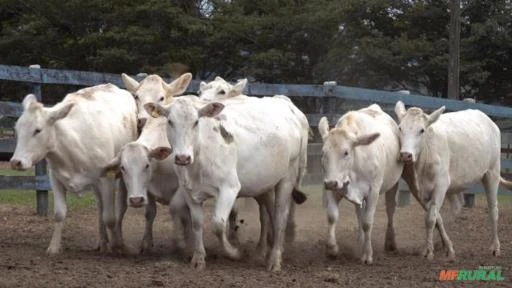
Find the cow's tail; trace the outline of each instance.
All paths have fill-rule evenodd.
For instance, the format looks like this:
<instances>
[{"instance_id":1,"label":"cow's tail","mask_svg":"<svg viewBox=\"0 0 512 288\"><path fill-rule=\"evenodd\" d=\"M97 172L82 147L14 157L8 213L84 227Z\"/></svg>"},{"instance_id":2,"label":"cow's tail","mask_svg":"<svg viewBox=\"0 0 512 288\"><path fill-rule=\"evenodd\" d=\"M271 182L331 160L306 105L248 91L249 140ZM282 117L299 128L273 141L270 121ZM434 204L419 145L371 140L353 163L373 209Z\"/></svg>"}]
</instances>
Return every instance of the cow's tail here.
<instances>
[{"instance_id":1,"label":"cow's tail","mask_svg":"<svg viewBox=\"0 0 512 288\"><path fill-rule=\"evenodd\" d=\"M509 181L507 180L502 177L500 177L500 184L506 188L507 189L512 191L512 181Z\"/></svg>"},{"instance_id":2,"label":"cow's tail","mask_svg":"<svg viewBox=\"0 0 512 288\"><path fill-rule=\"evenodd\" d=\"M294 188L292 192L292 197L295 203L300 204L304 203L307 199L307 195L298 189L302 186L302 181L306 173L307 165L307 151L309 135L309 131L310 129L308 124L307 127L303 127L303 134L301 138L301 143L299 161L298 173L296 182ZM306 125L308 122L304 115Z\"/></svg>"}]
</instances>

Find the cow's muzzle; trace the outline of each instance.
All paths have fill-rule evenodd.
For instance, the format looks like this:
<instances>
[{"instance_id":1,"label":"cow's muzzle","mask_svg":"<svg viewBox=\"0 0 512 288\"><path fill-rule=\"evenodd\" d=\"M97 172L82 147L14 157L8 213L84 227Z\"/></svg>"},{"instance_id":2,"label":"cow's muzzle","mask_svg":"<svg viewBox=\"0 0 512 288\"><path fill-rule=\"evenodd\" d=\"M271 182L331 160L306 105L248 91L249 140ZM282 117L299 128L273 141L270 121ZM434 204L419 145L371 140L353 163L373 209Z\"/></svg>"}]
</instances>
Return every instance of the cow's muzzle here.
<instances>
[{"instance_id":1,"label":"cow's muzzle","mask_svg":"<svg viewBox=\"0 0 512 288\"><path fill-rule=\"evenodd\" d=\"M191 164L191 156L189 155L176 155L175 158L175 164L184 166L187 165Z\"/></svg>"}]
</instances>

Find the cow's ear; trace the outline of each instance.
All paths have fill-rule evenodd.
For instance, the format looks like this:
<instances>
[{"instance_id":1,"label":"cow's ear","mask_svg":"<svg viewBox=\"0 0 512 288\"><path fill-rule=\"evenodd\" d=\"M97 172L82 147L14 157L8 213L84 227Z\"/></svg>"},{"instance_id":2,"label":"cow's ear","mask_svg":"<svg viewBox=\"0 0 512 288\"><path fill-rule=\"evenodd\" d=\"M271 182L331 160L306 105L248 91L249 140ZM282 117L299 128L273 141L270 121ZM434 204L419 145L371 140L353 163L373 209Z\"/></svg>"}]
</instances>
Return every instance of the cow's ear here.
<instances>
[{"instance_id":1,"label":"cow's ear","mask_svg":"<svg viewBox=\"0 0 512 288\"><path fill-rule=\"evenodd\" d=\"M172 149L169 147L157 147L150 151L149 156L151 158L153 158L160 161L165 159L172 153Z\"/></svg>"},{"instance_id":2,"label":"cow's ear","mask_svg":"<svg viewBox=\"0 0 512 288\"><path fill-rule=\"evenodd\" d=\"M74 106L74 103L66 103L66 104L55 107L51 109L49 115L48 122L50 125L61 119L65 118L69 113Z\"/></svg>"},{"instance_id":3,"label":"cow's ear","mask_svg":"<svg viewBox=\"0 0 512 288\"><path fill-rule=\"evenodd\" d=\"M214 102L210 103L201 108L198 112L198 117L214 117L220 113L224 108L224 105L218 102Z\"/></svg>"},{"instance_id":4,"label":"cow's ear","mask_svg":"<svg viewBox=\"0 0 512 288\"><path fill-rule=\"evenodd\" d=\"M400 122L402 118L403 118L406 113L406 109L404 103L402 101L398 101L395 106L395 108L394 110L397 117Z\"/></svg>"},{"instance_id":5,"label":"cow's ear","mask_svg":"<svg viewBox=\"0 0 512 288\"><path fill-rule=\"evenodd\" d=\"M117 177L120 172L120 153L110 161L107 165L102 168L101 175L102 177L115 178Z\"/></svg>"},{"instance_id":6,"label":"cow's ear","mask_svg":"<svg viewBox=\"0 0 512 288\"><path fill-rule=\"evenodd\" d=\"M138 81L124 73L122 73L122 80L127 90L132 93L132 94L136 92L140 85Z\"/></svg>"},{"instance_id":7,"label":"cow's ear","mask_svg":"<svg viewBox=\"0 0 512 288\"><path fill-rule=\"evenodd\" d=\"M318 125L318 129L323 141L325 142L326 137L327 138L329 130L329 125L327 117L326 118L325 116L321 118Z\"/></svg>"},{"instance_id":8,"label":"cow's ear","mask_svg":"<svg viewBox=\"0 0 512 288\"><path fill-rule=\"evenodd\" d=\"M202 81L201 80L199 87L200 91L202 91L205 87L207 84L206 82Z\"/></svg>"},{"instance_id":9,"label":"cow's ear","mask_svg":"<svg viewBox=\"0 0 512 288\"><path fill-rule=\"evenodd\" d=\"M144 108L148 114L150 114L153 118L157 118L161 116L167 117L169 112L168 109L167 109L156 103L146 103L144 106Z\"/></svg>"},{"instance_id":10,"label":"cow's ear","mask_svg":"<svg viewBox=\"0 0 512 288\"><path fill-rule=\"evenodd\" d=\"M368 145L372 143L380 136L380 133L378 132L374 132L376 133L371 133L363 135L357 137L354 143L354 147L360 145Z\"/></svg>"},{"instance_id":11,"label":"cow's ear","mask_svg":"<svg viewBox=\"0 0 512 288\"><path fill-rule=\"evenodd\" d=\"M163 87L166 91L166 96L167 98L171 98L174 96L183 94L186 90L190 83L192 79L192 74L190 73L185 73L173 81L169 84L162 82Z\"/></svg>"},{"instance_id":12,"label":"cow's ear","mask_svg":"<svg viewBox=\"0 0 512 288\"><path fill-rule=\"evenodd\" d=\"M430 125L438 120L441 115L445 110L445 106L443 106L433 112L429 115L427 117L428 121L428 125Z\"/></svg>"},{"instance_id":13,"label":"cow's ear","mask_svg":"<svg viewBox=\"0 0 512 288\"><path fill-rule=\"evenodd\" d=\"M243 80L239 80L237 84L235 84L229 92L228 97L234 97L243 94L243 91L247 83L247 79L241 79Z\"/></svg>"},{"instance_id":14,"label":"cow's ear","mask_svg":"<svg viewBox=\"0 0 512 288\"><path fill-rule=\"evenodd\" d=\"M33 94L30 94L26 95L22 102L22 105L24 110L28 110L30 106L34 103L38 103L38 102L35 95Z\"/></svg>"}]
</instances>

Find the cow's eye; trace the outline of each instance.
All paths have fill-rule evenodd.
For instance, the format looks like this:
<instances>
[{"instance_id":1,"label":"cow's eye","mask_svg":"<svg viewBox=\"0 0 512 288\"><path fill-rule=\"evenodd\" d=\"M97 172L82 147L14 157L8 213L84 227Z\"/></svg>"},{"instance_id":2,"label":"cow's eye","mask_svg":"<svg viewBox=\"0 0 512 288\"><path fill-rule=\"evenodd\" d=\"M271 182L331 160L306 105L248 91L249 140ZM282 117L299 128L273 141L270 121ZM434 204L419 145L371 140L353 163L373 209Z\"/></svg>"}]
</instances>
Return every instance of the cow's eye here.
<instances>
[{"instance_id":1,"label":"cow's eye","mask_svg":"<svg viewBox=\"0 0 512 288\"><path fill-rule=\"evenodd\" d=\"M348 156L349 152L348 154L348 151L345 151L344 154L344 156Z\"/></svg>"},{"instance_id":2,"label":"cow's eye","mask_svg":"<svg viewBox=\"0 0 512 288\"><path fill-rule=\"evenodd\" d=\"M161 102L164 101L164 97L160 97L159 101Z\"/></svg>"},{"instance_id":3,"label":"cow's eye","mask_svg":"<svg viewBox=\"0 0 512 288\"><path fill-rule=\"evenodd\" d=\"M401 127L398 127L399 131L401 132L402 131Z\"/></svg>"},{"instance_id":4,"label":"cow's eye","mask_svg":"<svg viewBox=\"0 0 512 288\"><path fill-rule=\"evenodd\" d=\"M225 90L221 90L220 92L219 90L219 94L223 95L226 94Z\"/></svg>"},{"instance_id":5,"label":"cow's eye","mask_svg":"<svg viewBox=\"0 0 512 288\"><path fill-rule=\"evenodd\" d=\"M33 134L34 136L38 134L43 130L38 128L36 129L35 130Z\"/></svg>"},{"instance_id":6,"label":"cow's eye","mask_svg":"<svg viewBox=\"0 0 512 288\"><path fill-rule=\"evenodd\" d=\"M198 124L198 120L196 120L193 125L193 128L196 128Z\"/></svg>"},{"instance_id":7,"label":"cow's eye","mask_svg":"<svg viewBox=\"0 0 512 288\"><path fill-rule=\"evenodd\" d=\"M170 120L168 120L168 124L172 127L174 127L174 123Z\"/></svg>"},{"instance_id":8,"label":"cow's eye","mask_svg":"<svg viewBox=\"0 0 512 288\"><path fill-rule=\"evenodd\" d=\"M120 168L122 171L126 171L125 170L124 166L120 166Z\"/></svg>"},{"instance_id":9,"label":"cow's eye","mask_svg":"<svg viewBox=\"0 0 512 288\"><path fill-rule=\"evenodd\" d=\"M149 164L146 164L145 169L148 169L149 168Z\"/></svg>"},{"instance_id":10,"label":"cow's eye","mask_svg":"<svg viewBox=\"0 0 512 288\"><path fill-rule=\"evenodd\" d=\"M134 99L137 100L139 100L139 96L138 95L134 95Z\"/></svg>"},{"instance_id":11,"label":"cow's eye","mask_svg":"<svg viewBox=\"0 0 512 288\"><path fill-rule=\"evenodd\" d=\"M423 128L420 130L420 134L423 134L425 131Z\"/></svg>"}]
</instances>

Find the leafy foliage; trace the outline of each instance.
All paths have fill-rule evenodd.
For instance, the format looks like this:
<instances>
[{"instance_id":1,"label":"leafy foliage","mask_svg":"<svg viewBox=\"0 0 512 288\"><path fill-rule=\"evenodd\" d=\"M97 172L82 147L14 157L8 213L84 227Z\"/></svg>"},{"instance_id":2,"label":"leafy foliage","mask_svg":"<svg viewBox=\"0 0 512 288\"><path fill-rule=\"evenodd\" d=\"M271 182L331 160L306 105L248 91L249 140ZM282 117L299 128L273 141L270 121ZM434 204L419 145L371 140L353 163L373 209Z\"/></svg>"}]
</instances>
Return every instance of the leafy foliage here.
<instances>
[{"instance_id":1,"label":"leafy foliage","mask_svg":"<svg viewBox=\"0 0 512 288\"><path fill-rule=\"evenodd\" d=\"M345 85L392 90L407 89L419 94L445 97L447 88L448 40L449 13L447 0L226 0L187 0L149 1L92 0L88 1L68 0L24 1L0 0L0 63L18 65L40 64L44 67L119 73L157 73L167 76L175 76L189 69L198 78L207 80L219 75L231 80L243 77L256 81L272 83L320 83L329 79ZM507 0L485 1L463 0L461 46L461 92L463 97L475 97L480 100L505 102L512 97L512 46L512 4Z\"/></svg>"}]
</instances>

